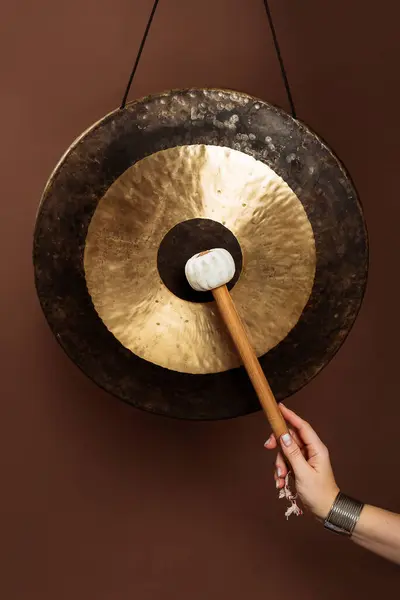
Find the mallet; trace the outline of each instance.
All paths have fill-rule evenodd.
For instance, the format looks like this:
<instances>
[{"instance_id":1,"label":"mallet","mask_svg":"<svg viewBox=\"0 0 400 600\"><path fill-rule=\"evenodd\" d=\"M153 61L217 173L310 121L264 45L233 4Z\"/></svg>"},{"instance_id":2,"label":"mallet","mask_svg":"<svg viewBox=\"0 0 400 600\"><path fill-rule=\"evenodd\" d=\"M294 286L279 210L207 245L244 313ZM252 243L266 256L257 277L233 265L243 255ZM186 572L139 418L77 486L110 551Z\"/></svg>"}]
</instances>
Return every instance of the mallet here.
<instances>
[{"instance_id":1,"label":"mallet","mask_svg":"<svg viewBox=\"0 0 400 600\"><path fill-rule=\"evenodd\" d=\"M255 390L277 440L289 430L278 407L277 403L246 332L242 321L235 307L234 303L226 285L235 275L235 265L233 257L226 249L216 248L199 253L190 258L186 264L185 269L186 277L191 287L198 291L211 291L227 328Z\"/></svg>"}]
</instances>

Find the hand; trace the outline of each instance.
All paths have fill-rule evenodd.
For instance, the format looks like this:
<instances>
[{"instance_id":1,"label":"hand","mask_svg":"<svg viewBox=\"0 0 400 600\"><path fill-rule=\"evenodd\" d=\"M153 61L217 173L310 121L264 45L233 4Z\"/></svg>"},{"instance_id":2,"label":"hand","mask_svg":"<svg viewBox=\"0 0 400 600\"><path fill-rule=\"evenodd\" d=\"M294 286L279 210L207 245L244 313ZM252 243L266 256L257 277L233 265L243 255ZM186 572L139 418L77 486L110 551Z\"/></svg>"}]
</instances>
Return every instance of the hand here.
<instances>
[{"instance_id":1,"label":"hand","mask_svg":"<svg viewBox=\"0 0 400 600\"><path fill-rule=\"evenodd\" d=\"M335 480L330 461L328 450L308 423L282 404L279 404L280 409L287 423L291 426L290 433L282 436L280 440L281 451L277 455L274 475L277 489L282 489L288 470L282 455L282 451L294 472L296 489L302 503L318 518L322 520L326 518L339 490ZM272 450L277 447L276 437L272 434L265 444L266 449Z\"/></svg>"}]
</instances>

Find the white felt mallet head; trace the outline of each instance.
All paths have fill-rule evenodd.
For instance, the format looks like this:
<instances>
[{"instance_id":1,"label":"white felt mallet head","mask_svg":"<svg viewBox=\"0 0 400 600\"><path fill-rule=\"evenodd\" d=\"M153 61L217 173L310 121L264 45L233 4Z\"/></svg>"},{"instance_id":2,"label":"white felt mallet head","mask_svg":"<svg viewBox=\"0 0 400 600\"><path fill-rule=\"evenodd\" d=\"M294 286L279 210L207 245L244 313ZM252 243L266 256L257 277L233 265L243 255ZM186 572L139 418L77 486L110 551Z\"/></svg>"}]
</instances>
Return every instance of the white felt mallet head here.
<instances>
[{"instance_id":1,"label":"white felt mallet head","mask_svg":"<svg viewBox=\"0 0 400 600\"><path fill-rule=\"evenodd\" d=\"M235 263L231 254L226 250L222 248L217 248L202 252L195 255L188 260L185 267L185 271L186 277L190 285L194 290L204 292L213 290L230 282L233 278L235 274Z\"/></svg>"}]
</instances>

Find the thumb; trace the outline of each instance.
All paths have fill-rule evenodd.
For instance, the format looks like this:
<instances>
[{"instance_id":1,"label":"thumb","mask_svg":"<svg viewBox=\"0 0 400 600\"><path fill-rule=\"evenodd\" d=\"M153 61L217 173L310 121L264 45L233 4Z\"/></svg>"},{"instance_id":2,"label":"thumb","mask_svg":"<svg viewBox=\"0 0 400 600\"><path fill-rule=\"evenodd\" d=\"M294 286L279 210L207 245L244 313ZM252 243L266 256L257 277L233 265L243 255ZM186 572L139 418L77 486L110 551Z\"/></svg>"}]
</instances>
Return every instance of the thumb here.
<instances>
[{"instance_id":1,"label":"thumb","mask_svg":"<svg viewBox=\"0 0 400 600\"><path fill-rule=\"evenodd\" d=\"M307 472L310 467L308 464L301 451L300 448L293 437L290 433L285 433L287 434L282 435L280 439L282 450L284 454L291 466L295 475L297 476L301 476Z\"/></svg>"}]
</instances>

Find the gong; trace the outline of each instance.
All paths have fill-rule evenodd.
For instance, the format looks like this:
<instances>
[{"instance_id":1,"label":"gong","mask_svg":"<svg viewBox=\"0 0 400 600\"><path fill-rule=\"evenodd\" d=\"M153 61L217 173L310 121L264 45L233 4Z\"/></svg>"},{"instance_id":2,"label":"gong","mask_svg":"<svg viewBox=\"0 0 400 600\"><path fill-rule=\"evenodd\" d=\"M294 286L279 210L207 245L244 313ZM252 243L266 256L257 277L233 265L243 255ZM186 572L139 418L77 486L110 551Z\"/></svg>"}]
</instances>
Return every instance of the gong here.
<instances>
[{"instance_id":1,"label":"gong","mask_svg":"<svg viewBox=\"0 0 400 600\"><path fill-rule=\"evenodd\" d=\"M47 183L38 212L34 236L35 281L42 309L56 338L73 361L99 386L135 407L163 415L191 419L220 419L243 415L259 409L258 401L218 314L211 295L193 292L184 275L185 262L194 254L213 247L225 247L235 259L236 273L229 287L263 368L278 401L304 387L332 358L351 329L361 304L367 279L368 248L365 224L354 186L340 161L319 137L298 120L272 105L243 93L213 89L192 89L166 92L131 103L101 119L77 139L62 158Z\"/></svg>"}]
</instances>

